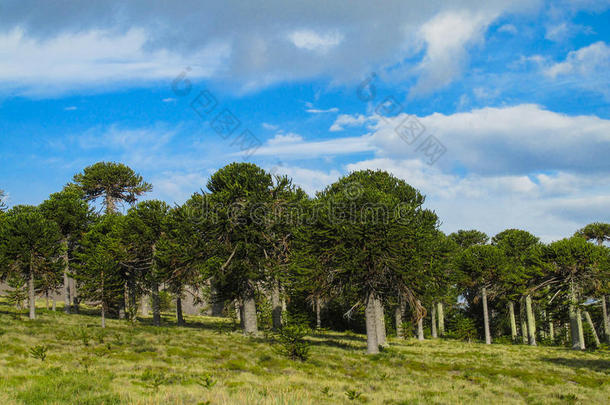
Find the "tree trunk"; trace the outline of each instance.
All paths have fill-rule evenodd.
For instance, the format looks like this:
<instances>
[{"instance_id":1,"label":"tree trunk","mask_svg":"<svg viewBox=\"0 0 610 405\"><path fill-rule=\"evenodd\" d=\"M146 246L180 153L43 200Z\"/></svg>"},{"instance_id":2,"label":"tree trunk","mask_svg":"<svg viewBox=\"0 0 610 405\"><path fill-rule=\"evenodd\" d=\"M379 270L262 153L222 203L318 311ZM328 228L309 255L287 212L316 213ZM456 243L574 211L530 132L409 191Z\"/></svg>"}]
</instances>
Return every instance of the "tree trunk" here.
<instances>
[{"instance_id":1,"label":"tree trunk","mask_svg":"<svg viewBox=\"0 0 610 405\"><path fill-rule=\"evenodd\" d=\"M178 326L182 326L185 324L183 316L182 307L182 300L179 294L176 299L176 308L177 324Z\"/></svg>"},{"instance_id":2,"label":"tree trunk","mask_svg":"<svg viewBox=\"0 0 610 405\"><path fill-rule=\"evenodd\" d=\"M586 349L586 346L584 336L584 332L583 328L581 310L579 306L576 311L577 313L577 323L578 327L579 341L581 342L581 346L582 350Z\"/></svg>"},{"instance_id":3,"label":"tree trunk","mask_svg":"<svg viewBox=\"0 0 610 405\"><path fill-rule=\"evenodd\" d=\"M527 326L528 332L528 341L529 345L533 346L537 346L536 339L536 330L535 319L532 307L532 302L531 295L529 294L525 296L526 306L527 318L528 328Z\"/></svg>"},{"instance_id":4,"label":"tree trunk","mask_svg":"<svg viewBox=\"0 0 610 405\"><path fill-rule=\"evenodd\" d=\"M549 338L552 344L554 341L555 337L554 330L554 326L552 316L549 312L548 322L549 334Z\"/></svg>"},{"instance_id":5,"label":"tree trunk","mask_svg":"<svg viewBox=\"0 0 610 405\"><path fill-rule=\"evenodd\" d=\"M106 304L102 303L101 308L101 327L104 328L106 327L105 310L105 305Z\"/></svg>"},{"instance_id":6,"label":"tree trunk","mask_svg":"<svg viewBox=\"0 0 610 405\"><path fill-rule=\"evenodd\" d=\"M569 313L570 323L570 327L572 346L573 350L585 350L584 339L581 337L582 323L580 316L580 311L577 307L577 303L576 294L574 288L573 281L571 282L570 295Z\"/></svg>"},{"instance_id":7,"label":"tree trunk","mask_svg":"<svg viewBox=\"0 0 610 405\"><path fill-rule=\"evenodd\" d=\"M153 326L160 326L161 321L160 306L159 287L157 281L153 279L151 286L152 309L153 315Z\"/></svg>"},{"instance_id":8,"label":"tree trunk","mask_svg":"<svg viewBox=\"0 0 610 405\"><path fill-rule=\"evenodd\" d=\"M240 302L238 299L234 299L233 303L234 305L236 319L237 323L239 323L241 327L243 327L242 318L241 307Z\"/></svg>"},{"instance_id":9,"label":"tree trunk","mask_svg":"<svg viewBox=\"0 0 610 405\"><path fill-rule=\"evenodd\" d=\"M487 294L486 287L482 287L481 291L483 310L484 323L485 343L487 344L491 344L491 339L489 321L488 309L487 300Z\"/></svg>"},{"instance_id":10,"label":"tree trunk","mask_svg":"<svg viewBox=\"0 0 610 405\"><path fill-rule=\"evenodd\" d=\"M70 308L71 312L76 313L80 312L79 311L79 300L77 296L77 294L76 281L72 278L70 276L69 280L70 290Z\"/></svg>"},{"instance_id":11,"label":"tree trunk","mask_svg":"<svg viewBox=\"0 0 610 405\"><path fill-rule=\"evenodd\" d=\"M33 267L31 263L30 265L30 269L28 283L29 305L29 319L35 319L35 299L34 280L34 276L32 267Z\"/></svg>"},{"instance_id":12,"label":"tree trunk","mask_svg":"<svg viewBox=\"0 0 610 405\"><path fill-rule=\"evenodd\" d=\"M404 338L405 334L404 331L403 320L403 316L405 304L404 303L404 299L401 293L399 293L398 298L398 304L395 310L395 320L397 336L399 338Z\"/></svg>"},{"instance_id":13,"label":"tree trunk","mask_svg":"<svg viewBox=\"0 0 610 405\"><path fill-rule=\"evenodd\" d=\"M258 333L256 306L254 291L252 290L247 292L243 298L243 304L242 308L244 335L257 335Z\"/></svg>"},{"instance_id":14,"label":"tree trunk","mask_svg":"<svg viewBox=\"0 0 610 405\"><path fill-rule=\"evenodd\" d=\"M528 333L527 322L525 312L526 314L525 305L525 298L521 296L520 303L520 321L521 327L522 343L527 345L528 341Z\"/></svg>"},{"instance_id":15,"label":"tree trunk","mask_svg":"<svg viewBox=\"0 0 610 405\"><path fill-rule=\"evenodd\" d=\"M369 292L367 299L366 307L365 312L365 317L367 340L367 354L375 354L379 353L379 345L377 340L376 313L377 309L376 304L376 298L374 292Z\"/></svg>"},{"instance_id":16,"label":"tree trunk","mask_svg":"<svg viewBox=\"0 0 610 405\"><path fill-rule=\"evenodd\" d=\"M431 330L432 338L436 338L438 337L437 332L436 310L436 304L432 302L431 307Z\"/></svg>"},{"instance_id":17,"label":"tree trunk","mask_svg":"<svg viewBox=\"0 0 610 405\"><path fill-rule=\"evenodd\" d=\"M64 262L63 280L64 300L64 312L69 315L71 311L70 308L71 304L70 303L71 298L70 297L70 282L68 274L69 273L68 248L68 243L67 239L62 240L62 245L64 250L62 255Z\"/></svg>"},{"instance_id":18,"label":"tree trunk","mask_svg":"<svg viewBox=\"0 0 610 405\"><path fill-rule=\"evenodd\" d=\"M588 311L583 311L587 322L592 331L596 346L597 347L599 348L601 344L600 340L596 331L595 326Z\"/></svg>"},{"instance_id":19,"label":"tree trunk","mask_svg":"<svg viewBox=\"0 0 610 405\"><path fill-rule=\"evenodd\" d=\"M423 321L423 317L420 317L417 321L417 336L418 340L423 341L424 339ZM421 306L421 303L418 299L417 304L419 306Z\"/></svg>"},{"instance_id":20,"label":"tree trunk","mask_svg":"<svg viewBox=\"0 0 610 405\"><path fill-rule=\"evenodd\" d=\"M46 310L49 311L50 309L49 292L47 291L45 291L45 300Z\"/></svg>"},{"instance_id":21,"label":"tree trunk","mask_svg":"<svg viewBox=\"0 0 610 405\"><path fill-rule=\"evenodd\" d=\"M509 300L508 305L509 318L511 330L511 339L513 342L516 341L517 335L517 330L516 323L514 306L514 302Z\"/></svg>"},{"instance_id":22,"label":"tree trunk","mask_svg":"<svg viewBox=\"0 0 610 405\"><path fill-rule=\"evenodd\" d=\"M52 311L55 312L56 310L56 300L54 296L52 299Z\"/></svg>"},{"instance_id":23,"label":"tree trunk","mask_svg":"<svg viewBox=\"0 0 610 405\"><path fill-rule=\"evenodd\" d=\"M272 315L272 328L276 331L280 329L282 325L282 309L280 297L280 289L278 280L273 280L272 288L271 293Z\"/></svg>"},{"instance_id":24,"label":"tree trunk","mask_svg":"<svg viewBox=\"0 0 610 405\"><path fill-rule=\"evenodd\" d=\"M105 301L104 276L104 272L102 269L101 274L101 327L104 328L106 327L105 314Z\"/></svg>"},{"instance_id":25,"label":"tree trunk","mask_svg":"<svg viewBox=\"0 0 610 405\"><path fill-rule=\"evenodd\" d=\"M135 284L135 280L131 276L128 281L128 312L129 318L131 322L135 322L137 318L137 301Z\"/></svg>"},{"instance_id":26,"label":"tree trunk","mask_svg":"<svg viewBox=\"0 0 610 405\"><path fill-rule=\"evenodd\" d=\"M377 296L376 301L376 319L377 339L378 345L383 346L387 346L386 335L385 315L384 313L383 304L381 298Z\"/></svg>"},{"instance_id":27,"label":"tree trunk","mask_svg":"<svg viewBox=\"0 0 610 405\"><path fill-rule=\"evenodd\" d=\"M314 299L315 301L314 306L315 304L316 320L316 329L320 329L321 327L321 300L319 296L320 295L316 295Z\"/></svg>"},{"instance_id":28,"label":"tree trunk","mask_svg":"<svg viewBox=\"0 0 610 405\"><path fill-rule=\"evenodd\" d=\"M142 295L140 304L141 306L141 313L142 317L148 317L149 315L149 297L146 295Z\"/></svg>"},{"instance_id":29,"label":"tree trunk","mask_svg":"<svg viewBox=\"0 0 610 405\"><path fill-rule=\"evenodd\" d=\"M105 198L106 214L114 213L116 212L115 205L115 200L110 195L106 194Z\"/></svg>"},{"instance_id":30,"label":"tree trunk","mask_svg":"<svg viewBox=\"0 0 610 405\"><path fill-rule=\"evenodd\" d=\"M443 303L438 301L437 306L438 327L438 336L443 337L445 333L444 314L444 310Z\"/></svg>"},{"instance_id":31,"label":"tree trunk","mask_svg":"<svg viewBox=\"0 0 610 405\"><path fill-rule=\"evenodd\" d=\"M607 296L602 295L601 299L602 305L602 309L603 319L604 329L606 340L607 343L610 344L610 316L608 313L606 299L607 301Z\"/></svg>"}]
</instances>

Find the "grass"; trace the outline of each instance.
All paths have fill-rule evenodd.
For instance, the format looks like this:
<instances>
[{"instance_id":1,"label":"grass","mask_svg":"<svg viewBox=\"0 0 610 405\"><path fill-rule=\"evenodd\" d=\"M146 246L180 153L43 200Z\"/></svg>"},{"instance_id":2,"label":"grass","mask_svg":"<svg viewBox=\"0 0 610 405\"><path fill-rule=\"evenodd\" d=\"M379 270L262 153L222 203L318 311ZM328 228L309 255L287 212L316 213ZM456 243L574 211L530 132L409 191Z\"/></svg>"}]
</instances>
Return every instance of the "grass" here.
<instances>
[{"instance_id":1,"label":"grass","mask_svg":"<svg viewBox=\"0 0 610 405\"><path fill-rule=\"evenodd\" d=\"M0 404L282 404L367 403L382 404L499 403L507 404L606 403L610 397L610 353L606 351L578 353L562 348L472 344L446 340L391 340L391 347L374 356L365 356L365 337L351 333L323 332L308 338L313 342L308 362L293 361L279 355L264 338L243 337L239 332L227 332L231 327L231 320L203 317L187 317L188 327L177 327L169 317L164 318L165 327L155 328L142 319L134 327L126 321L109 320L106 330L99 328L99 318L91 315L67 315L40 309L37 320L16 319L8 305L0 302ZM45 357L32 355L46 346Z\"/></svg>"}]
</instances>

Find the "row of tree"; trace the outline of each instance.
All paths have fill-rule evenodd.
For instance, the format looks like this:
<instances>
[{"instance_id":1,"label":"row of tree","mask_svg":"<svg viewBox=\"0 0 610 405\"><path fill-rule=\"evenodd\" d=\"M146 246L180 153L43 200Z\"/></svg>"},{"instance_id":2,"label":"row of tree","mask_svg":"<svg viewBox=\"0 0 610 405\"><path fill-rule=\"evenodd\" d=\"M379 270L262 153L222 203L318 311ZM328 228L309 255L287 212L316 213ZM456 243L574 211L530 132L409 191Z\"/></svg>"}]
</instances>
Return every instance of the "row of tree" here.
<instances>
[{"instance_id":1,"label":"row of tree","mask_svg":"<svg viewBox=\"0 0 610 405\"><path fill-rule=\"evenodd\" d=\"M100 162L75 175L73 181L38 206L0 207L0 278L11 286L10 295L18 305L28 296L30 319L35 317L35 296L63 290L65 312L78 311L79 301L100 307L103 327L108 313L134 320L150 296L154 326L161 323L161 294L168 291L175 299L177 323L183 325L182 300L186 291L206 291L208 300L236 312L245 334L256 334L268 308L271 327L278 329L286 322L286 307L291 315L309 313L318 328L324 319L329 327L357 327L361 319L367 334L367 353L377 353L387 342L387 330L402 338L411 331L423 340L426 328L432 337L454 334L470 337L480 330L487 344L510 333L510 340L536 345L538 338L550 343L562 341L568 333L573 349L585 349L586 334L599 346L598 329L610 343L610 323L605 302L610 291L610 253L604 242L610 239L610 224L591 223L572 237L545 245L525 230L509 229L490 238L475 229L446 235L439 230L438 215L422 206L426 197L405 182L383 171L360 171L348 174L311 199L287 177L273 176L251 163L233 163L212 174L205 191L198 192L182 205L172 207L158 200L135 201L153 188L129 167L116 163ZM124 215L116 208L124 202L131 206ZM94 209L96 200L101 202L99 213ZM536 319L543 321L545 326L536 328ZM447 317L451 331L445 328Z\"/></svg>"}]
</instances>

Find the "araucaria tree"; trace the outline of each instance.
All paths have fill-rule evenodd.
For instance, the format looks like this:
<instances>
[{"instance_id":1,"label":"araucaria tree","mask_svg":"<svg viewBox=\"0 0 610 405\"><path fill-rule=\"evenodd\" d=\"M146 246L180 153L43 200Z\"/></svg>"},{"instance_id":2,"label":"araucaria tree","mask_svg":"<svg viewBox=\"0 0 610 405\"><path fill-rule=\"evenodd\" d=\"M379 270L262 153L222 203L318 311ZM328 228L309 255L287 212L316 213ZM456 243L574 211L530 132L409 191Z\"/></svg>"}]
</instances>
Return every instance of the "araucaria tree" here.
<instances>
[{"instance_id":1,"label":"araucaria tree","mask_svg":"<svg viewBox=\"0 0 610 405\"><path fill-rule=\"evenodd\" d=\"M256 293L259 286L266 281L265 256L265 248L267 241L264 236L265 226L264 221L256 214L265 210L272 198L272 177L256 165L248 163L232 163L214 173L206 186L211 192L209 200L209 218L215 237L214 252L210 260L219 291L226 299L238 299L241 303L241 318L245 334L258 334L256 307Z\"/></svg>"},{"instance_id":2,"label":"araucaria tree","mask_svg":"<svg viewBox=\"0 0 610 405\"><path fill-rule=\"evenodd\" d=\"M146 291L150 293L152 301L153 319L153 324L158 327L161 321L159 287L163 279L156 260L156 252L158 243L165 232L166 218L170 210L169 205L164 202L156 200L148 200L140 203L130 209L123 222L122 238L127 256L121 261L127 281L131 304L129 305L132 315L135 310L135 301L136 291L135 286L136 280L141 280Z\"/></svg>"},{"instance_id":3,"label":"araucaria tree","mask_svg":"<svg viewBox=\"0 0 610 405\"><path fill-rule=\"evenodd\" d=\"M152 190L152 186L148 183L143 181L142 176L136 173L130 168L124 164L111 162L99 162L84 169L82 173L74 175L74 181L83 191L88 200L94 200L101 197L107 213L112 213L116 212L116 204L119 202L125 202L132 205L137 199L141 195Z\"/></svg>"},{"instance_id":4,"label":"araucaria tree","mask_svg":"<svg viewBox=\"0 0 610 405\"><path fill-rule=\"evenodd\" d=\"M6 212L0 233L0 255L11 270L27 281L29 302L29 319L35 319L35 285L36 279L51 278L63 267L61 256L61 242L62 236L56 223L45 218L41 211L37 207L29 206L17 206Z\"/></svg>"},{"instance_id":5,"label":"araucaria tree","mask_svg":"<svg viewBox=\"0 0 610 405\"><path fill-rule=\"evenodd\" d=\"M65 302L64 309L65 313L70 313L72 304L74 299L71 295L75 290L74 286L70 289L70 284L74 283L71 277L70 263L75 245L86 230L91 218L90 208L84 199L84 194L79 188L73 185L68 185L60 192L52 194L49 198L41 204L40 208L45 217L57 223L63 237L61 243L64 268L63 271L63 282L64 298Z\"/></svg>"},{"instance_id":6,"label":"araucaria tree","mask_svg":"<svg viewBox=\"0 0 610 405\"><path fill-rule=\"evenodd\" d=\"M384 296L402 294L415 305L412 291L407 283L409 271L417 271L404 265L405 257L411 255L408 244L409 234L418 226L417 221L424 198L416 189L385 172L371 170L354 172L328 187L319 195L322 206L319 211L321 226L327 229L326 236L328 238L324 254L331 259L329 271L334 273L332 280L340 288L352 288L356 290L365 309L367 341L367 353L372 354L379 353L379 344L384 344L385 328L383 305Z\"/></svg>"}]
</instances>

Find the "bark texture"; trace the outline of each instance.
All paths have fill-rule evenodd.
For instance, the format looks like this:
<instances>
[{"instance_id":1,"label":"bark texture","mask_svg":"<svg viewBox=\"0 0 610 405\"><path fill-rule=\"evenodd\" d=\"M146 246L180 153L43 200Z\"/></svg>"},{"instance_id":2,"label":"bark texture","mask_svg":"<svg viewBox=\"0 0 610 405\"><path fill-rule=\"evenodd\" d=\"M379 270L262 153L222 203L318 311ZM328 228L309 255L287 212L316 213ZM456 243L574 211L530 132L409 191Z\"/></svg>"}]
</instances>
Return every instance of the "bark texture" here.
<instances>
[{"instance_id":1,"label":"bark texture","mask_svg":"<svg viewBox=\"0 0 610 405\"><path fill-rule=\"evenodd\" d=\"M600 340L596 331L594 324L588 311L583 311L587 322L592 331L593 335L596 345L598 348L601 344Z\"/></svg>"},{"instance_id":2,"label":"bark texture","mask_svg":"<svg viewBox=\"0 0 610 405\"><path fill-rule=\"evenodd\" d=\"M513 342L517 339L517 330L516 323L514 306L514 302L509 300L508 305L509 318L511 330L511 338Z\"/></svg>"},{"instance_id":3,"label":"bark texture","mask_svg":"<svg viewBox=\"0 0 610 405\"><path fill-rule=\"evenodd\" d=\"M431 330L432 338L436 338L438 337L437 333L437 329L436 310L436 304L432 302L431 309Z\"/></svg>"},{"instance_id":4,"label":"bark texture","mask_svg":"<svg viewBox=\"0 0 610 405\"><path fill-rule=\"evenodd\" d=\"M481 294L483 307L484 325L485 340L486 344L491 344L491 339L489 321L488 309L487 300L487 294L486 287L481 288Z\"/></svg>"},{"instance_id":5,"label":"bark texture","mask_svg":"<svg viewBox=\"0 0 610 405\"><path fill-rule=\"evenodd\" d=\"M243 320L243 327L245 335L254 335L258 334L257 318L256 311L256 307L254 291L247 292L243 298L242 314Z\"/></svg>"},{"instance_id":6,"label":"bark texture","mask_svg":"<svg viewBox=\"0 0 610 405\"><path fill-rule=\"evenodd\" d=\"M273 330L279 330L282 325L282 306L280 296L280 288L279 283L276 279L273 282L271 294L272 314L272 324Z\"/></svg>"},{"instance_id":7,"label":"bark texture","mask_svg":"<svg viewBox=\"0 0 610 405\"><path fill-rule=\"evenodd\" d=\"M320 329L321 327L321 300L319 296L316 296L315 298L315 302L316 322L316 329Z\"/></svg>"},{"instance_id":8,"label":"bark texture","mask_svg":"<svg viewBox=\"0 0 610 405\"><path fill-rule=\"evenodd\" d=\"M376 300L376 321L377 339L378 345L383 346L387 346L386 334L385 317L383 305L381 298L377 297Z\"/></svg>"},{"instance_id":9,"label":"bark texture","mask_svg":"<svg viewBox=\"0 0 610 405\"><path fill-rule=\"evenodd\" d=\"M154 326L160 326L161 321L160 306L159 287L157 281L153 280L151 284L151 297L152 301L153 323Z\"/></svg>"},{"instance_id":10,"label":"bark texture","mask_svg":"<svg viewBox=\"0 0 610 405\"><path fill-rule=\"evenodd\" d=\"M62 243L63 247L63 251L62 255L64 262L63 280L64 302L64 312L69 315L71 311L70 305L71 307L70 298L70 282L68 274L69 272L68 249L68 241L63 239Z\"/></svg>"},{"instance_id":11,"label":"bark texture","mask_svg":"<svg viewBox=\"0 0 610 405\"><path fill-rule=\"evenodd\" d=\"M418 340L422 341L424 340L423 321L423 317L422 317L418 319L417 324L417 336ZM417 301L418 305L421 305L421 302L419 300Z\"/></svg>"},{"instance_id":12,"label":"bark texture","mask_svg":"<svg viewBox=\"0 0 610 405\"><path fill-rule=\"evenodd\" d=\"M603 296L601 297L602 307L603 321L604 325L604 329L606 340L607 343L610 344L610 314L608 314L607 305L607 301L608 297L607 296Z\"/></svg>"},{"instance_id":13,"label":"bark texture","mask_svg":"<svg viewBox=\"0 0 610 405\"><path fill-rule=\"evenodd\" d=\"M522 343L527 345L528 341L528 332L525 307L525 299L523 296L520 301L520 319L521 329Z\"/></svg>"},{"instance_id":14,"label":"bark texture","mask_svg":"<svg viewBox=\"0 0 610 405\"><path fill-rule=\"evenodd\" d=\"M379 345L377 340L376 311L376 298L373 292L371 292L368 294L365 312L365 317L367 340L367 354L375 354L379 353Z\"/></svg>"},{"instance_id":15,"label":"bark texture","mask_svg":"<svg viewBox=\"0 0 610 405\"><path fill-rule=\"evenodd\" d=\"M527 294L525 298L526 304L527 319L528 333L528 344L532 346L537 346L536 339L536 330L535 319L532 307L532 302L531 295Z\"/></svg>"},{"instance_id":16,"label":"bark texture","mask_svg":"<svg viewBox=\"0 0 610 405\"><path fill-rule=\"evenodd\" d=\"M183 315L182 306L182 300L180 296L177 296L176 301L176 309L177 325L182 327L185 323Z\"/></svg>"},{"instance_id":17,"label":"bark texture","mask_svg":"<svg viewBox=\"0 0 610 405\"><path fill-rule=\"evenodd\" d=\"M445 335L444 311L443 303L438 301L437 306L438 327L438 333L441 337Z\"/></svg>"},{"instance_id":18,"label":"bark texture","mask_svg":"<svg viewBox=\"0 0 610 405\"><path fill-rule=\"evenodd\" d=\"M35 319L35 298L34 281L34 277L33 270L31 267L30 269L28 281L28 286L29 308L29 319Z\"/></svg>"}]
</instances>

